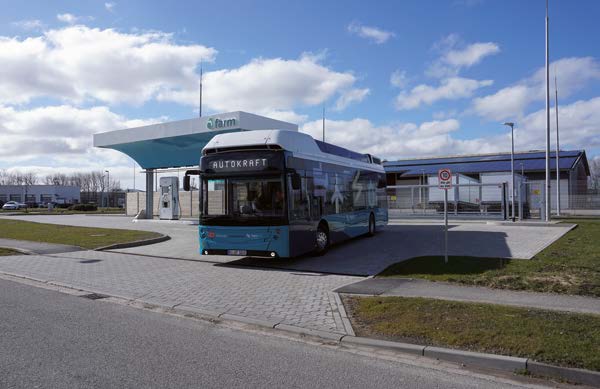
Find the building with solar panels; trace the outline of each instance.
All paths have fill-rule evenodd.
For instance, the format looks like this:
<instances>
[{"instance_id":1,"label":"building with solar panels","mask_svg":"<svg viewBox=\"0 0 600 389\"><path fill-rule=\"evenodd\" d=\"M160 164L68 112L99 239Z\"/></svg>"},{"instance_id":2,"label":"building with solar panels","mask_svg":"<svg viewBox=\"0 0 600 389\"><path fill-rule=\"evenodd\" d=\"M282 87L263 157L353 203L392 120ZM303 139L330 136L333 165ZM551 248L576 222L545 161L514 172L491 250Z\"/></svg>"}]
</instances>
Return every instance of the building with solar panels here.
<instances>
[{"instance_id":1,"label":"building with solar panels","mask_svg":"<svg viewBox=\"0 0 600 389\"><path fill-rule=\"evenodd\" d=\"M450 168L453 174L453 183L457 185L478 183L483 184L497 184L506 183L510 193L511 187L511 153L500 153L496 154L486 154L410 159L384 162L388 186L415 185L436 185L437 174L440 168ZM560 151L559 157L561 204L561 209L566 209L576 207L575 200L587 193L587 181L590 171L585 151L581 150ZM530 151L515 153L516 188L522 182L527 183L529 188L542 188L545 183L545 151ZM552 209L556 209L556 153L552 151L550 164L551 168L551 203ZM477 202L493 201L486 199L485 191L478 195ZM529 196L539 195L538 190L530 190Z\"/></svg>"}]
</instances>

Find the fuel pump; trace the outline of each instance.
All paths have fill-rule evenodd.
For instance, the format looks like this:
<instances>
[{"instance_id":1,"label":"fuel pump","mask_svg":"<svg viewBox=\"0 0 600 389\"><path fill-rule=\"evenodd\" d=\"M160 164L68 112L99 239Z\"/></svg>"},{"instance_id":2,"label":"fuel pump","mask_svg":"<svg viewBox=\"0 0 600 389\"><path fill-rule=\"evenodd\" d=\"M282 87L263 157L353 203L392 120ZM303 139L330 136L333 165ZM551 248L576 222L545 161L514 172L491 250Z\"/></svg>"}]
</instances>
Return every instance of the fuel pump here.
<instances>
[{"instance_id":1,"label":"fuel pump","mask_svg":"<svg viewBox=\"0 0 600 389\"><path fill-rule=\"evenodd\" d=\"M160 187L159 210L159 216L161 220L176 220L180 218L180 210L178 189L179 189L178 177L160 177L159 183Z\"/></svg>"}]
</instances>

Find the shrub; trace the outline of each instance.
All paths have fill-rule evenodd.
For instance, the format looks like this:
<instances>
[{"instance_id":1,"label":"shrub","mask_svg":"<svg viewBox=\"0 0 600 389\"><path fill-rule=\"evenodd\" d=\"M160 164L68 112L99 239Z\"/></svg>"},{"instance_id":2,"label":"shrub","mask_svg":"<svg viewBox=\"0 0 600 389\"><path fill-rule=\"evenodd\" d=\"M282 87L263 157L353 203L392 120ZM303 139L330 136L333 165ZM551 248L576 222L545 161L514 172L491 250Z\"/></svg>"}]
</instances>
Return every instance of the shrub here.
<instances>
[{"instance_id":1,"label":"shrub","mask_svg":"<svg viewBox=\"0 0 600 389\"><path fill-rule=\"evenodd\" d=\"M71 206L70 205L69 209L75 211L88 211L86 212L93 211L97 211L97 205L93 204L75 204Z\"/></svg>"}]
</instances>

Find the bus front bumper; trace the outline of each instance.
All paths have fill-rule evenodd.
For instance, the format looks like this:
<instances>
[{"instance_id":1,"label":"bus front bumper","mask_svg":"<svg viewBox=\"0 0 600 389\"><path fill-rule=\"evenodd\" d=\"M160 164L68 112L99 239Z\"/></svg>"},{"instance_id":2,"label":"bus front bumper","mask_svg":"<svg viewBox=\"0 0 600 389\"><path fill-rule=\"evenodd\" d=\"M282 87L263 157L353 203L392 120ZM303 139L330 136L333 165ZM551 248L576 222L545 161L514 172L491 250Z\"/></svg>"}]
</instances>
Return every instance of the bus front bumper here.
<instances>
[{"instance_id":1,"label":"bus front bumper","mask_svg":"<svg viewBox=\"0 0 600 389\"><path fill-rule=\"evenodd\" d=\"M199 246L201 255L223 255L246 256L271 257L289 257L289 228L286 226L199 226Z\"/></svg>"}]
</instances>

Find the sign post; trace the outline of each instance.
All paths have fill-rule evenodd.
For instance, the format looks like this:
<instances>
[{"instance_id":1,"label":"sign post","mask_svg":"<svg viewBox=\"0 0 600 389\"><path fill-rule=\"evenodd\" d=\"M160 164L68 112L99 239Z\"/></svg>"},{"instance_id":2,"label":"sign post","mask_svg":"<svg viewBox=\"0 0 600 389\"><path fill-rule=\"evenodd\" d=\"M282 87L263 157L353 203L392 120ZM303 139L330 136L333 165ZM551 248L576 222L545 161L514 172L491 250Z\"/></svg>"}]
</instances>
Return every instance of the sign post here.
<instances>
[{"instance_id":1,"label":"sign post","mask_svg":"<svg viewBox=\"0 0 600 389\"><path fill-rule=\"evenodd\" d=\"M444 233L445 242L444 249L444 255L445 263L448 264L448 199L448 190L452 188L452 177L451 170L447 168L438 170L438 184L440 189L444 190L444 226L445 224Z\"/></svg>"}]
</instances>

